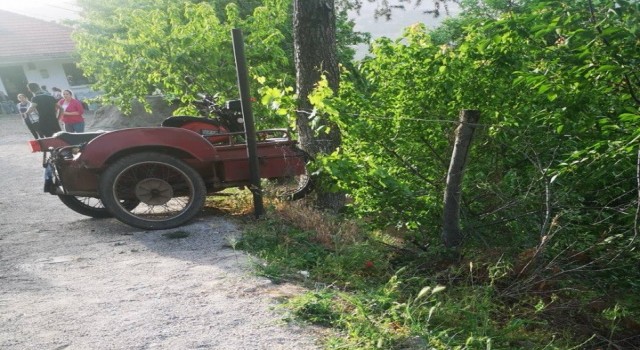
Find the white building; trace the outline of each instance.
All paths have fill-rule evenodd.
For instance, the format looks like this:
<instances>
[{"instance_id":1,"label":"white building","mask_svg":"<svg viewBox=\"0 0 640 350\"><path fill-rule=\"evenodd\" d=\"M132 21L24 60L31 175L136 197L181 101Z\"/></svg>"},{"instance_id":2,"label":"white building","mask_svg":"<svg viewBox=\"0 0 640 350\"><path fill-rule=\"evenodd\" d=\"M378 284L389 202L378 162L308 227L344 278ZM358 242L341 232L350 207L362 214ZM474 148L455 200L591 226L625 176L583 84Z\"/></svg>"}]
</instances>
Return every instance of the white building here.
<instances>
[{"instance_id":1,"label":"white building","mask_svg":"<svg viewBox=\"0 0 640 350\"><path fill-rule=\"evenodd\" d=\"M53 87L72 90L78 99L82 99L95 96L95 92L91 91L88 80L76 66L74 57L75 45L71 38L72 28L59 24L41 20L6 11L0 10L0 90L5 91L10 98L17 102L16 94L23 93L30 97L26 85L30 82L35 82L41 85L45 85L50 92Z\"/></svg>"}]
</instances>

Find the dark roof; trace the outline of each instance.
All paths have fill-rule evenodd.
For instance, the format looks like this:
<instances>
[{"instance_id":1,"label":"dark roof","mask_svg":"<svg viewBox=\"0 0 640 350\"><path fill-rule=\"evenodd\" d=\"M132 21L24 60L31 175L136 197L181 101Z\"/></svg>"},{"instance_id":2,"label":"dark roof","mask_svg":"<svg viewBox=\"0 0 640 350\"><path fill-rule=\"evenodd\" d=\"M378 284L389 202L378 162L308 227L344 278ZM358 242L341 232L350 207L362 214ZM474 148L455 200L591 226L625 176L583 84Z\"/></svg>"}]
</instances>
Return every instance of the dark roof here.
<instances>
[{"instance_id":1,"label":"dark roof","mask_svg":"<svg viewBox=\"0 0 640 350\"><path fill-rule=\"evenodd\" d=\"M45 21L6 11L0 10L0 62L15 62L27 60L37 60L64 57L69 57L75 51L75 45L71 38L72 28L52 22Z\"/></svg>"}]
</instances>

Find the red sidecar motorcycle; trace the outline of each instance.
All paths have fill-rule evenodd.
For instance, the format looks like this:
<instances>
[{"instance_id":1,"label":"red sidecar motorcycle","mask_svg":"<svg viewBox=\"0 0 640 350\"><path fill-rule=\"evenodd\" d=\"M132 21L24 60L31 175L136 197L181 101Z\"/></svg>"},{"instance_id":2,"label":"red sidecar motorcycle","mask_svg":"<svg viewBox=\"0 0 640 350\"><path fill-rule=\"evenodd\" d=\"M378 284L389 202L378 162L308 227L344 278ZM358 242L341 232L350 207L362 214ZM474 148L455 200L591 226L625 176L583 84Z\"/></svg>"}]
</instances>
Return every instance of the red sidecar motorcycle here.
<instances>
[{"instance_id":1,"label":"red sidecar motorcycle","mask_svg":"<svg viewBox=\"0 0 640 350\"><path fill-rule=\"evenodd\" d=\"M58 196L67 207L81 214L96 218L114 217L129 225L144 229L170 229L186 223L201 211L207 194L213 194L226 188L250 186L249 161L243 129L239 101L229 101L223 107L205 98L204 103L213 118L183 116L167 118L160 127L129 128L113 131L75 134L60 132L51 137L29 141L33 152L44 152L43 163L45 170L45 191ZM295 142L285 128L257 131L257 150L261 178L278 180L281 196L291 199L301 198L312 188L306 167L309 157Z\"/></svg>"}]
</instances>

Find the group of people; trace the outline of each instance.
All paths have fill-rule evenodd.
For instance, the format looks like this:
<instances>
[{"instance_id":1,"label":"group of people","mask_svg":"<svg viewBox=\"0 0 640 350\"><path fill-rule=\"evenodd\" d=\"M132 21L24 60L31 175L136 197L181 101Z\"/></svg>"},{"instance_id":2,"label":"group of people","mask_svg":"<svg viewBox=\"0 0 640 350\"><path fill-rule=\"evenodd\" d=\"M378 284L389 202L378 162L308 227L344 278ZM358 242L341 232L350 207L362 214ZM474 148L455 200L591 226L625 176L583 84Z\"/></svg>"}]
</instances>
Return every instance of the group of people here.
<instances>
[{"instance_id":1,"label":"group of people","mask_svg":"<svg viewBox=\"0 0 640 350\"><path fill-rule=\"evenodd\" d=\"M4 91L0 90L0 114L11 114L18 113L16 112L14 103Z\"/></svg>"},{"instance_id":2,"label":"group of people","mask_svg":"<svg viewBox=\"0 0 640 350\"><path fill-rule=\"evenodd\" d=\"M25 94L18 94L19 103L17 105L18 112L24 120L26 126L32 134L34 138L49 137L61 130L60 121L63 125L65 131L75 133L84 132L85 121L83 116L84 112L84 107L81 101L75 99L71 90L61 90L53 87L54 94L48 92L36 83L30 83L26 86L33 96L30 101Z\"/></svg>"}]
</instances>

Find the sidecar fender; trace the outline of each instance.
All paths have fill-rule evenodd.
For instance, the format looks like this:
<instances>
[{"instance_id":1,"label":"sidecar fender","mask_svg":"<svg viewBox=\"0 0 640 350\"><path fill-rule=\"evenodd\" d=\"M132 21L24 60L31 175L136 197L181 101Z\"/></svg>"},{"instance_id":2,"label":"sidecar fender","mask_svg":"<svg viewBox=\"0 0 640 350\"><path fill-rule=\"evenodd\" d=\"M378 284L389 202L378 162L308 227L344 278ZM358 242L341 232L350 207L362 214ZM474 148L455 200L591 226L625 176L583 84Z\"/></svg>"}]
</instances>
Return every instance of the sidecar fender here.
<instances>
[{"instance_id":1,"label":"sidecar fender","mask_svg":"<svg viewBox=\"0 0 640 350\"><path fill-rule=\"evenodd\" d=\"M190 157L202 162L211 162L218 158L215 148L199 134L190 130L179 128L147 127L149 128L136 128L124 129L108 132L95 138L85 145L78 160L88 169L101 169L113 159L133 152L154 150L178 154L184 157Z\"/></svg>"}]
</instances>

